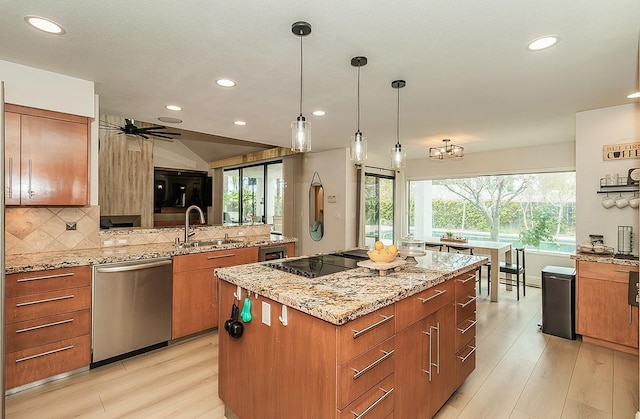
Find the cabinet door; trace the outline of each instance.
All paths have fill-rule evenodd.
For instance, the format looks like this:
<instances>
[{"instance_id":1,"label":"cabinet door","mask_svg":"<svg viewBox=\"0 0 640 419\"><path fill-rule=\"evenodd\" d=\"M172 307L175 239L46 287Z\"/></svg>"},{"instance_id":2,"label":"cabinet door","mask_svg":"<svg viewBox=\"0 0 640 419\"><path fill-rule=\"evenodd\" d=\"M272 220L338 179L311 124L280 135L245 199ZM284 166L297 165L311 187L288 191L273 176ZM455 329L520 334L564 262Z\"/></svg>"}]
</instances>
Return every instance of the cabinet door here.
<instances>
[{"instance_id":1,"label":"cabinet door","mask_svg":"<svg viewBox=\"0 0 640 419\"><path fill-rule=\"evenodd\" d=\"M5 205L20 205L20 125L21 115L16 113L9 112L5 112Z\"/></svg>"},{"instance_id":2,"label":"cabinet door","mask_svg":"<svg viewBox=\"0 0 640 419\"><path fill-rule=\"evenodd\" d=\"M433 417L437 412L446 402L456 389L456 380L455 373L456 369L455 354L455 314L456 310L454 304L448 304L433 315L428 318L427 325L430 326L432 336L431 345L431 358L432 362L431 371L431 380L429 384L430 412L429 417Z\"/></svg>"},{"instance_id":3,"label":"cabinet door","mask_svg":"<svg viewBox=\"0 0 640 419\"><path fill-rule=\"evenodd\" d=\"M202 269L191 271L174 273L173 282L172 338L175 339L218 326L218 320L216 279L213 273L213 269Z\"/></svg>"},{"instance_id":4,"label":"cabinet door","mask_svg":"<svg viewBox=\"0 0 640 419\"><path fill-rule=\"evenodd\" d=\"M633 307L631 311L628 303L628 284L585 277L579 277L578 295L579 307L578 316L579 334L635 348L638 348L638 307Z\"/></svg>"},{"instance_id":5,"label":"cabinet door","mask_svg":"<svg viewBox=\"0 0 640 419\"><path fill-rule=\"evenodd\" d=\"M30 115L22 115L21 120L21 205L88 205L88 123L73 122Z\"/></svg>"},{"instance_id":6,"label":"cabinet door","mask_svg":"<svg viewBox=\"0 0 640 419\"><path fill-rule=\"evenodd\" d=\"M429 418L428 375L423 369L422 360L427 349L428 338L423 332L428 329L424 318L396 335L396 356L394 373L397 385L397 391L395 397L395 407L394 416L400 418Z\"/></svg>"}]
</instances>

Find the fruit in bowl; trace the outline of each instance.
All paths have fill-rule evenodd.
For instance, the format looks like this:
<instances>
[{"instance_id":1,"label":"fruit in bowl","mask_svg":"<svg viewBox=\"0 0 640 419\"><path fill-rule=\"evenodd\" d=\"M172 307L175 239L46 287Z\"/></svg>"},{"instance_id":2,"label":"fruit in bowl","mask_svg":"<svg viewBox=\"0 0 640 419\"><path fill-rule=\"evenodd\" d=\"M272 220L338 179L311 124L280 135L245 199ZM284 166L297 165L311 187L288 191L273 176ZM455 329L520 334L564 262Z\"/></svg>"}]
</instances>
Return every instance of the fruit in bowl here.
<instances>
[{"instance_id":1,"label":"fruit in bowl","mask_svg":"<svg viewBox=\"0 0 640 419\"><path fill-rule=\"evenodd\" d=\"M380 263L389 263L395 260L397 256L398 251L396 245L391 245L385 248L383 243L381 241L377 241L374 245L374 249L367 252L369 257L373 262Z\"/></svg>"}]
</instances>

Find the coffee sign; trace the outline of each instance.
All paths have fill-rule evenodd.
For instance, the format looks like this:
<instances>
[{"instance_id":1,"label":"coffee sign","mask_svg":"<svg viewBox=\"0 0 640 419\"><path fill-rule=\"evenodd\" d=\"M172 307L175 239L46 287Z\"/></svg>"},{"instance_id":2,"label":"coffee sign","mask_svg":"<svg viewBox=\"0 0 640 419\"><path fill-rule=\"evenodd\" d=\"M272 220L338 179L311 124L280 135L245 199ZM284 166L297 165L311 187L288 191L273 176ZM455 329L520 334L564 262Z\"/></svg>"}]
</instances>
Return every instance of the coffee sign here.
<instances>
[{"instance_id":1,"label":"coffee sign","mask_svg":"<svg viewBox=\"0 0 640 419\"><path fill-rule=\"evenodd\" d=\"M607 145L603 146L603 160L614 160L631 159L635 159L640 158L640 142L634 142L636 143L617 144L611 145Z\"/></svg>"}]
</instances>

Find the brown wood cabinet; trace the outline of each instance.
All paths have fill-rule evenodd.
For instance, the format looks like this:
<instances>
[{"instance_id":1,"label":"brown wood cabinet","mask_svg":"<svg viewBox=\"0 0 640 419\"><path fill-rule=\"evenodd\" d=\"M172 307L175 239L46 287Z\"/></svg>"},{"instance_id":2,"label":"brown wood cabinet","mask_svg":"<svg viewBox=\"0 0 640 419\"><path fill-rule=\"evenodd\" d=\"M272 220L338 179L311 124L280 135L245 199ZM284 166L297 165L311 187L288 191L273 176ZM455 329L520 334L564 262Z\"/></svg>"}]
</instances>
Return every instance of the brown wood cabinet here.
<instances>
[{"instance_id":1,"label":"brown wood cabinet","mask_svg":"<svg viewBox=\"0 0 640 419\"><path fill-rule=\"evenodd\" d=\"M9 389L62 373L88 366L90 362L91 324L91 271L88 266L6 275L5 330L5 388Z\"/></svg>"},{"instance_id":2,"label":"brown wood cabinet","mask_svg":"<svg viewBox=\"0 0 640 419\"><path fill-rule=\"evenodd\" d=\"M576 303L577 321L576 327L577 333L582 335L585 342L633 354L638 354L638 307L628 305L628 293L629 271L637 272L639 267L614 264L583 261L577 261Z\"/></svg>"},{"instance_id":3,"label":"brown wood cabinet","mask_svg":"<svg viewBox=\"0 0 640 419\"><path fill-rule=\"evenodd\" d=\"M395 373L399 388L396 397L396 409L393 415L400 417L428 418L435 415L457 388L455 377L455 318L456 284L455 279L440 284L397 303L398 318L396 324L412 324L397 335L398 356ZM411 313L411 316L401 316L400 312ZM410 306L412 310L405 310Z\"/></svg>"},{"instance_id":4,"label":"brown wood cabinet","mask_svg":"<svg viewBox=\"0 0 640 419\"><path fill-rule=\"evenodd\" d=\"M6 140L5 151L5 204L10 205L47 205L56 206L60 205L83 206L88 204L89 182L88 158L89 144L89 127L88 118L79 116L7 104L5 108L5 136Z\"/></svg>"},{"instance_id":5,"label":"brown wood cabinet","mask_svg":"<svg viewBox=\"0 0 640 419\"><path fill-rule=\"evenodd\" d=\"M462 275L455 279L456 293L455 343L455 356L454 360L455 364L456 388L462 383L475 368L475 354L476 348L475 343L477 318L476 317L476 300L477 300L475 288L477 272Z\"/></svg>"},{"instance_id":6,"label":"brown wood cabinet","mask_svg":"<svg viewBox=\"0 0 640 419\"><path fill-rule=\"evenodd\" d=\"M218 326L218 280L214 273L215 268L223 267L256 262L258 257L258 247L249 247L208 252L178 256L173 258L173 296L172 319L172 339L176 339Z\"/></svg>"},{"instance_id":7,"label":"brown wood cabinet","mask_svg":"<svg viewBox=\"0 0 640 419\"><path fill-rule=\"evenodd\" d=\"M434 416L459 385L461 377L466 377L475 366L475 354L471 352L460 376L457 353L462 344L456 334L457 314L469 316L468 307L475 307L475 300L467 302L469 284L473 293L476 282L472 279L461 286L453 279L340 326L336 326L294 309L287 308L287 326L280 321L283 305L265 297L252 295L252 321L244 324L244 334L236 340L221 329L219 341L219 394L225 405L241 418L264 417L294 417L349 418L368 412L366 418L428 418ZM225 281L220 281L220 321L229 318L231 305L236 301L242 309L242 301L238 303L233 295L237 287ZM464 344L473 343L474 326L466 331L472 340L464 339ZM455 279L465 280L469 273ZM456 296L459 287L462 295Z\"/></svg>"}]
</instances>

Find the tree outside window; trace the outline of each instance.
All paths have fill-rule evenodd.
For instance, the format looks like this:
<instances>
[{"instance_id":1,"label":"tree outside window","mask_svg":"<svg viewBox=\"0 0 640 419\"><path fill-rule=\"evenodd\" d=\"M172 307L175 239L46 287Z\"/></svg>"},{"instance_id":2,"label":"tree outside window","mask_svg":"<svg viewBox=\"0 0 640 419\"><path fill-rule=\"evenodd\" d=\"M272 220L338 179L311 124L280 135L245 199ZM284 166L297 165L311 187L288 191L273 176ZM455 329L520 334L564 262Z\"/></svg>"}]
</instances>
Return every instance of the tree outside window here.
<instances>
[{"instance_id":1,"label":"tree outside window","mask_svg":"<svg viewBox=\"0 0 640 419\"><path fill-rule=\"evenodd\" d=\"M552 173L519 175L485 176L472 178L409 182L409 229L417 238L439 236L448 231L475 240L501 241L547 251L573 252L575 248L575 173Z\"/></svg>"}]
</instances>

